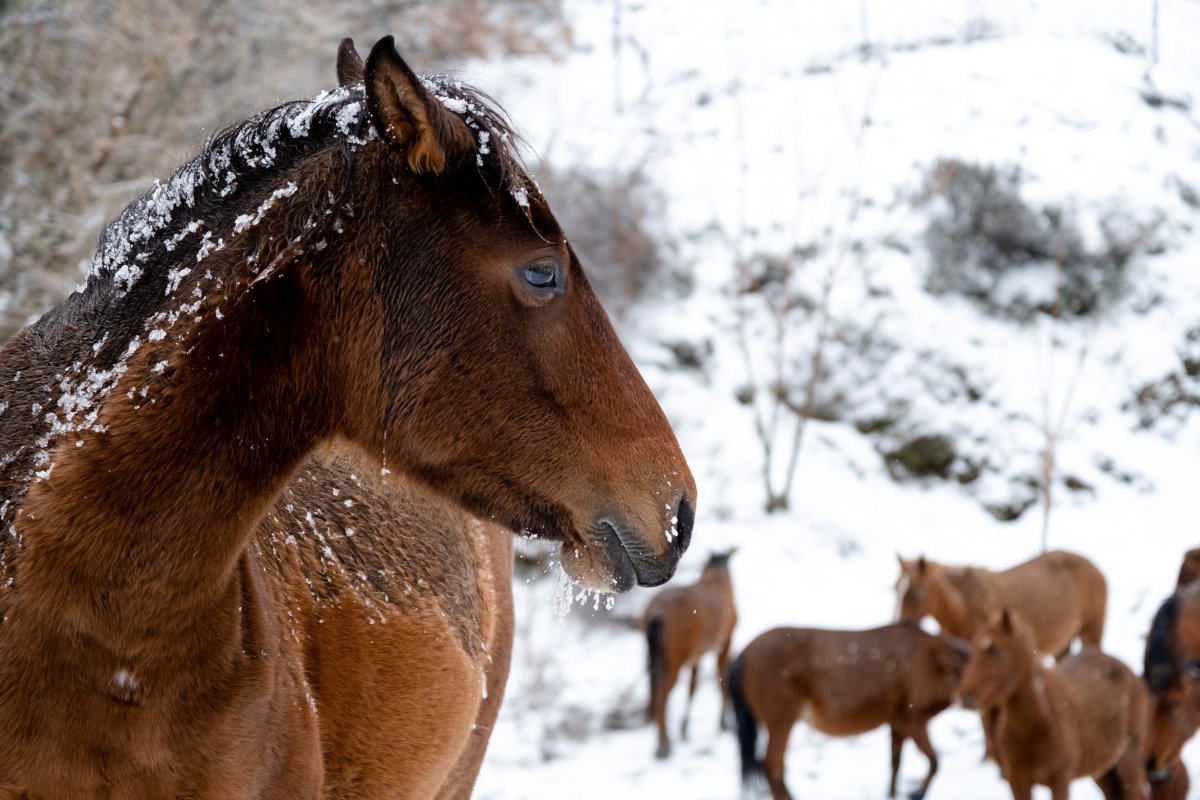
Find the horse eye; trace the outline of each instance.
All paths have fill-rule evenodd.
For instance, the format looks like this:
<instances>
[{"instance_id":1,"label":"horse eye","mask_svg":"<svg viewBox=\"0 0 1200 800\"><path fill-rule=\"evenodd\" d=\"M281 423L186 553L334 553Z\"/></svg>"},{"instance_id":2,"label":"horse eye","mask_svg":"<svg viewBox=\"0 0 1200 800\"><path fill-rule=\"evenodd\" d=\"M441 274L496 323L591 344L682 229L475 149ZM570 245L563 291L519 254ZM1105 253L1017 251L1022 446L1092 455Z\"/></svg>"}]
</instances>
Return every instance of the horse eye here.
<instances>
[{"instance_id":1,"label":"horse eye","mask_svg":"<svg viewBox=\"0 0 1200 800\"><path fill-rule=\"evenodd\" d=\"M563 291L560 266L555 262L543 262L529 265L520 269L520 274L527 286L539 293L551 293L558 294Z\"/></svg>"}]
</instances>

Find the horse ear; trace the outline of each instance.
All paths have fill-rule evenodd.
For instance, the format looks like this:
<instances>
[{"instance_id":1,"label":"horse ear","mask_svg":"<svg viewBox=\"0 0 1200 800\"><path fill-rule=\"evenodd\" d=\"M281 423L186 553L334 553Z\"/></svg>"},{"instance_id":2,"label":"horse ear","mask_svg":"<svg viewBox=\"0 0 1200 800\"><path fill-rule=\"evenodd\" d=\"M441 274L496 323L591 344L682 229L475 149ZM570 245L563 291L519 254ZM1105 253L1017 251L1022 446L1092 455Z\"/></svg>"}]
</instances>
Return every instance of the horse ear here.
<instances>
[{"instance_id":1,"label":"horse ear","mask_svg":"<svg viewBox=\"0 0 1200 800\"><path fill-rule=\"evenodd\" d=\"M365 71L365 64L355 48L351 38L347 37L340 42L337 54L336 65L336 72L339 86L344 87L364 81Z\"/></svg>"},{"instance_id":2,"label":"horse ear","mask_svg":"<svg viewBox=\"0 0 1200 800\"><path fill-rule=\"evenodd\" d=\"M920 555L916 563L916 571L918 575L923 575L925 572L927 567L927 563L924 555Z\"/></svg>"},{"instance_id":3,"label":"horse ear","mask_svg":"<svg viewBox=\"0 0 1200 800\"><path fill-rule=\"evenodd\" d=\"M380 135L394 144L407 149L406 162L415 173L441 174L447 167L463 160L474 148L473 138L466 124L428 93L418 76L412 71L395 50L393 37L388 35L375 44L368 57L365 69L365 80L368 110L373 124Z\"/></svg>"}]
</instances>

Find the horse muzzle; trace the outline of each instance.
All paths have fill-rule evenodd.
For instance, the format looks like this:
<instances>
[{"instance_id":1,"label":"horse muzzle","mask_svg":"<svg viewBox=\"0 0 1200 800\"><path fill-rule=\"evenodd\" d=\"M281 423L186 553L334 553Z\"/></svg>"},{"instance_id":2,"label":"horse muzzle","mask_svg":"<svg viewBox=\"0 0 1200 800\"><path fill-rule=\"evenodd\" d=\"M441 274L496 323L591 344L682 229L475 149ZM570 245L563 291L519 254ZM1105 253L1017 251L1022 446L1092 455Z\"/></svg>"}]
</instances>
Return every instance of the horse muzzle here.
<instances>
[{"instance_id":1,"label":"horse muzzle","mask_svg":"<svg viewBox=\"0 0 1200 800\"><path fill-rule=\"evenodd\" d=\"M624 592L636 585L651 587L663 584L674 575L678 562L690 543L694 520L694 510L688 495L682 494L677 502L670 520L661 530L639 530L628 524L617 514L602 514L588 530L589 546L597 550L608 576L604 589L608 591ZM666 547L658 551L653 550L652 544L659 535ZM570 557L564 552L564 564L570 573Z\"/></svg>"}]
</instances>

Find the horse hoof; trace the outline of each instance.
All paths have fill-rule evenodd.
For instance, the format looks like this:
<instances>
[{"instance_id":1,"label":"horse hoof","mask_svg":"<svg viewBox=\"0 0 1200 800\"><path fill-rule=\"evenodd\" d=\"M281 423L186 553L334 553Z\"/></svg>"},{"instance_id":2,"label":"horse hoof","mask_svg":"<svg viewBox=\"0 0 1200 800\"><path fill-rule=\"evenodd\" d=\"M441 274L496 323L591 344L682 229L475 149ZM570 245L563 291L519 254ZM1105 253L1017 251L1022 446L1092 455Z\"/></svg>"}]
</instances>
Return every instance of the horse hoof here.
<instances>
[{"instance_id":1,"label":"horse hoof","mask_svg":"<svg viewBox=\"0 0 1200 800\"><path fill-rule=\"evenodd\" d=\"M909 800L923 800L925 795L925 791L918 789L908 794Z\"/></svg>"},{"instance_id":2,"label":"horse hoof","mask_svg":"<svg viewBox=\"0 0 1200 800\"><path fill-rule=\"evenodd\" d=\"M671 745L664 743L658 746L655 754L657 759L664 759L670 756L671 752Z\"/></svg>"}]
</instances>

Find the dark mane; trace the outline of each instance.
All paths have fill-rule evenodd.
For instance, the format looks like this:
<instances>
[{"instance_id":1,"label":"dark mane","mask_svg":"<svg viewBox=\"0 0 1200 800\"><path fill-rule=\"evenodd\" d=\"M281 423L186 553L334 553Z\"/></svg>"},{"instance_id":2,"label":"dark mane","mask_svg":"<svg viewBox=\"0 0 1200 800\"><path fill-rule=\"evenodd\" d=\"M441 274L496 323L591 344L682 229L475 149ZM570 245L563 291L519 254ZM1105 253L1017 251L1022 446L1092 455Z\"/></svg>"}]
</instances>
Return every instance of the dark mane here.
<instances>
[{"instance_id":1,"label":"dark mane","mask_svg":"<svg viewBox=\"0 0 1200 800\"><path fill-rule=\"evenodd\" d=\"M344 162L342 185L326 187L327 196L315 200L326 207L337 208L347 188L354 151L376 135L367 118L364 88L362 83L325 92L310 100L288 102L258 114L215 135L198 156L128 206L102 233L93 259L87 287L90 292L111 287L121 297L143 279L152 281L160 294L168 276L152 269L161 262L176 263L203 260L202 248L215 246L212 236L229 216L243 209L298 162L327 148L336 148ZM476 135L476 166L490 187L508 190L523 207L532 185L519 153L522 143L506 114L493 98L470 86L445 75L424 76L425 85L447 108L462 118Z\"/></svg>"},{"instance_id":2,"label":"dark mane","mask_svg":"<svg viewBox=\"0 0 1200 800\"><path fill-rule=\"evenodd\" d=\"M1160 694L1168 688L1175 676L1174 651L1174 630L1180 606L1178 593L1164 601L1154 616L1148 637L1144 660L1144 676L1151 694Z\"/></svg>"}]
</instances>

